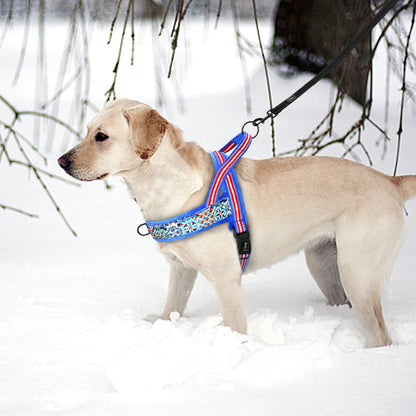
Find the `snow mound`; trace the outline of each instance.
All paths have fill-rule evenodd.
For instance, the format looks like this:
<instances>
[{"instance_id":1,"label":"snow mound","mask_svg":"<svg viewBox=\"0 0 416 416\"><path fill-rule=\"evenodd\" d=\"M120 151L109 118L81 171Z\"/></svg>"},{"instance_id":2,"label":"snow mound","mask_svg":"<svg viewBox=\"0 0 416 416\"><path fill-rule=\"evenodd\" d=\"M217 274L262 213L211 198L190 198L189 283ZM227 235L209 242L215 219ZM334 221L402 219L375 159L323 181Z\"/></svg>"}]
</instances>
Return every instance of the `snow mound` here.
<instances>
[{"instance_id":1,"label":"snow mound","mask_svg":"<svg viewBox=\"0 0 416 416\"><path fill-rule=\"evenodd\" d=\"M269 388L296 383L307 375L311 376L315 373L330 370L343 355L363 351L364 338L352 312L350 318L346 322L335 313L331 315L331 309L345 311L348 307L336 308L328 307L328 314L316 314L313 307L308 305L303 314L286 317L267 311L254 313L249 316L249 335L242 335L222 325L220 315L205 317L181 317L174 312L169 321L159 319L152 323L144 317L137 317L130 309L117 316L113 315L107 323L98 325L89 332L89 340L93 360L104 371L115 391L134 396L172 387L198 383L222 385L236 385L259 388ZM407 321L395 327L396 335L406 343L416 343L416 323Z\"/></svg>"}]
</instances>

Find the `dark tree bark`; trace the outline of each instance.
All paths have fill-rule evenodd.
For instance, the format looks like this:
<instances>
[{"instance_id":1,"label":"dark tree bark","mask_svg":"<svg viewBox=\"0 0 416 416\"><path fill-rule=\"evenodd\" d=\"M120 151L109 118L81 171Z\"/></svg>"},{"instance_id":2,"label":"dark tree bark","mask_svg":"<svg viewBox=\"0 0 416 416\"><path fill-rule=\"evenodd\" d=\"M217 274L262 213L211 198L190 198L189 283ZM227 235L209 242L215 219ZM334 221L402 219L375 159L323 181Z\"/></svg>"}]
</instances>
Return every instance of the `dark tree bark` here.
<instances>
[{"instance_id":1,"label":"dark tree bark","mask_svg":"<svg viewBox=\"0 0 416 416\"><path fill-rule=\"evenodd\" d=\"M289 75L299 71L307 71L317 73L340 52L343 47L357 34L362 27L371 17L370 0L281 0L276 13L274 38L272 52L272 62L277 65ZM338 87L341 94L347 94L363 107L366 103L368 74L371 68L371 37L367 36L343 62L333 71L328 76Z\"/></svg>"}]
</instances>

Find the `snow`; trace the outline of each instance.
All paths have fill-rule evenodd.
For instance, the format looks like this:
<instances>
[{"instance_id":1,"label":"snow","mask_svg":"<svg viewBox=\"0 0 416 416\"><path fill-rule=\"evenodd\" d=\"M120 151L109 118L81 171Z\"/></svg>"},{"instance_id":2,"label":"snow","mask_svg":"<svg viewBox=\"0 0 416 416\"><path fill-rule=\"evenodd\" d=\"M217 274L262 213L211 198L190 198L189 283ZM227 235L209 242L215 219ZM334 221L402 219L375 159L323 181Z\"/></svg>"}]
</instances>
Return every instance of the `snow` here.
<instances>
[{"instance_id":1,"label":"snow","mask_svg":"<svg viewBox=\"0 0 416 416\"><path fill-rule=\"evenodd\" d=\"M167 288L168 268L154 242L136 235L136 226L142 221L138 208L119 179L111 179L112 191L105 190L102 183L90 183L78 188L45 177L48 187L80 237L74 238L66 228L33 176L20 167L9 167L1 161L0 202L41 214L39 219L31 219L9 211L1 212L0 271L0 415L26 415L198 415L414 415L416 411L416 309L414 276L416 241L416 200L407 204L408 236L383 295L384 313L395 344L390 347L366 350L362 330L349 307L329 307L307 271L302 255L292 257L274 267L245 277L243 282L249 329L248 335L238 334L223 326L214 291L203 277L199 277L184 317L172 314L170 321L159 320ZM185 51L176 56L186 112L180 114L172 94L161 112L183 129L186 137L199 142L207 149L217 149L237 133L247 117L240 64L236 53L231 25L224 21L216 31L201 29L200 25L188 25L188 69L184 68ZM279 116L277 128L279 151L289 149L314 127L327 110L330 83L323 81ZM121 74L118 95L131 97L155 105L152 53L147 32L136 47L142 63ZM104 48L107 31L97 28L90 44L94 54L91 91L100 106L109 77L101 68L112 67L114 56ZM406 108L406 127L399 173L415 173L414 106L409 102ZM262 115L268 104L261 66L255 56L248 59L254 115ZM10 62L0 68L1 79L10 81L19 55L9 33L1 50L2 62ZM21 87L4 86L4 94L28 109L32 99L25 94L32 78L26 62ZM304 82L306 76L288 80L272 74L272 85L276 101L286 98ZM249 156L258 158L271 156L266 125L249 151ZM380 150L374 147L376 165L381 170L392 173L393 155L381 161ZM48 54L50 74L60 58L52 40ZM58 143L50 154L49 169L60 175L55 161L62 151ZM358 112L352 104L346 104L346 126ZM243 32L255 43L254 28L247 23ZM19 127L31 131L32 121L24 119ZM375 110L383 118L383 107L376 99ZM398 126L393 112L391 118L391 132ZM265 23L265 40L272 29ZM397 108L399 96L395 93L393 107ZM195 48L201 41L205 47L200 52ZM56 23L51 29L65 31ZM381 66L380 85L384 85Z\"/></svg>"}]
</instances>

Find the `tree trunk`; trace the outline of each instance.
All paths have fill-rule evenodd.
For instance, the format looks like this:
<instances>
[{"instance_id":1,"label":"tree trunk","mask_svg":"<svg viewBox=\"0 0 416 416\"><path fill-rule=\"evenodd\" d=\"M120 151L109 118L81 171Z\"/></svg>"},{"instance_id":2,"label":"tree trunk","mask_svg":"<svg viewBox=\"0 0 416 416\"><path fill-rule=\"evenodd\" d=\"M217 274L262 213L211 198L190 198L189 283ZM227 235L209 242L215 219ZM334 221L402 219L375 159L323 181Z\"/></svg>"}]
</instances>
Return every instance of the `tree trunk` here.
<instances>
[{"instance_id":1,"label":"tree trunk","mask_svg":"<svg viewBox=\"0 0 416 416\"><path fill-rule=\"evenodd\" d=\"M272 52L272 62L280 67L288 76L298 71L308 71L316 74L339 53L371 17L370 0L281 0L275 17L275 28ZM327 76L335 83L342 94L347 94L363 107L366 103L368 74L371 68L371 37L369 34L338 67Z\"/></svg>"}]
</instances>

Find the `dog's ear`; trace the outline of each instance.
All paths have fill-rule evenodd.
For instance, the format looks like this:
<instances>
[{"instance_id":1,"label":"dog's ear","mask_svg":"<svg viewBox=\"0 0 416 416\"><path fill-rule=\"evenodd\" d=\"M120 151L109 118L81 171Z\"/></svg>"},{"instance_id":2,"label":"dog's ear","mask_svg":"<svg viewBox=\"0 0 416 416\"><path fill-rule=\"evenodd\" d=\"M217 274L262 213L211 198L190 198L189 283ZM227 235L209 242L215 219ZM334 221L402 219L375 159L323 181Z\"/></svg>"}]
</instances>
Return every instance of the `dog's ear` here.
<instances>
[{"instance_id":1,"label":"dog's ear","mask_svg":"<svg viewBox=\"0 0 416 416\"><path fill-rule=\"evenodd\" d=\"M160 144L169 123L155 110L147 107L142 107L136 106L122 110L129 123L131 140L136 153L141 159L146 160L152 157Z\"/></svg>"}]
</instances>

